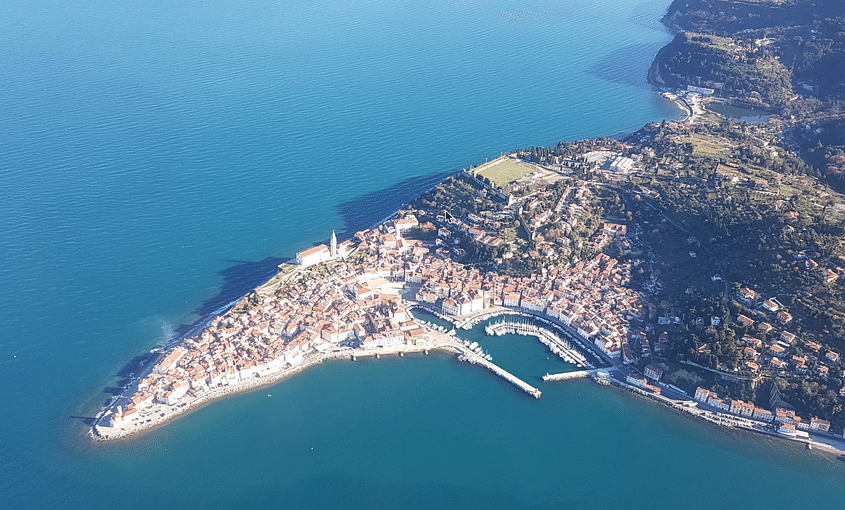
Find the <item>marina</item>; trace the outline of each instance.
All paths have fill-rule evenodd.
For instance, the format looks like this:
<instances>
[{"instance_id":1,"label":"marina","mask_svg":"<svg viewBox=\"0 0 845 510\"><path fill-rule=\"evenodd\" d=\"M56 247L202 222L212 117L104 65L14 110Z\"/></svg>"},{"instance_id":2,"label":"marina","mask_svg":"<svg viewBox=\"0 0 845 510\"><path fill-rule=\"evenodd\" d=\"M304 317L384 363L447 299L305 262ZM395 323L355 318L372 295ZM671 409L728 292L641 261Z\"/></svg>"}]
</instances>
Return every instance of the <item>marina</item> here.
<instances>
[{"instance_id":1,"label":"marina","mask_svg":"<svg viewBox=\"0 0 845 510\"><path fill-rule=\"evenodd\" d=\"M495 335L500 336L506 334L516 334L536 337L554 353L565 361L579 367L595 368L585 357L567 341L561 338L551 331L527 321L520 321L509 319L499 321L490 323L485 328L485 332L490 336Z\"/></svg>"}]
</instances>

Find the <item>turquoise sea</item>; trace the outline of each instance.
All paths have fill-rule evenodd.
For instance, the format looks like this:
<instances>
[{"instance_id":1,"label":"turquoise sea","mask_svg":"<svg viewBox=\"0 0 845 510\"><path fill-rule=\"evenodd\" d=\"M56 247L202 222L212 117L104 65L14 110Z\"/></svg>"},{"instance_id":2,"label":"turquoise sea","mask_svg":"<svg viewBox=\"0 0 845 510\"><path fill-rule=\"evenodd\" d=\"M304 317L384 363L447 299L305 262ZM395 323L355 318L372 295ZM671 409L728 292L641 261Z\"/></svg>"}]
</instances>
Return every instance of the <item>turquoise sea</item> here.
<instances>
[{"instance_id":1,"label":"turquoise sea","mask_svg":"<svg viewBox=\"0 0 845 510\"><path fill-rule=\"evenodd\" d=\"M545 348L523 337L501 337L486 343L498 363L542 387L543 399L529 398L487 373L440 355L324 364L268 389L219 401L171 424L127 441L99 445L88 440L86 423L110 397L130 360L179 335L268 278L278 263L336 231L345 235L377 222L447 174L514 148L632 131L648 121L676 118L680 112L645 84L645 73L656 51L672 38L658 22L669 1L359 0L316 1L137 0L133 2L14 0L0 4L0 366L0 508L230 508L234 507L357 508L776 508L787 502L838 509L845 494L845 461L754 435L727 433L585 380L546 385L535 378L565 364L547 359Z\"/></svg>"}]
</instances>

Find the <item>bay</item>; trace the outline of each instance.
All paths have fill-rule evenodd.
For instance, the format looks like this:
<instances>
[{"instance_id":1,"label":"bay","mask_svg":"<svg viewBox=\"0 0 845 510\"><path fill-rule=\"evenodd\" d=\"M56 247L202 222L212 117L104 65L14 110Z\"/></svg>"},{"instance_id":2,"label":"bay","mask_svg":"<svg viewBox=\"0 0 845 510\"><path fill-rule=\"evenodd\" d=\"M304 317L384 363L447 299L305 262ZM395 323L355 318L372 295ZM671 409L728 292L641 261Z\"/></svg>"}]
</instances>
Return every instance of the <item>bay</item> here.
<instances>
[{"instance_id":1,"label":"bay","mask_svg":"<svg viewBox=\"0 0 845 510\"><path fill-rule=\"evenodd\" d=\"M753 482L760 508L788 495L784 478L800 484L818 507L841 495L842 462L758 438L734 437L584 381L546 387L541 401L530 400L486 373L438 356L323 365L266 390L218 401L176 422L128 441L103 445L88 440L86 422L112 394L128 361L173 338L269 277L278 263L336 230L346 236L379 220L447 174L514 148L631 131L649 121L678 117L679 111L643 83L653 55L671 37L658 23L669 2L436 1L164 1L62 3L36 0L0 4L0 307L0 371L4 428L0 433L0 502L11 508L76 508L115 503L127 508L229 507L248 503L303 508L383 506L435 507L613 506L647 500L660 507L690 494L702 509L724 489L729 495Z\"/></svg>"}]
</instances>

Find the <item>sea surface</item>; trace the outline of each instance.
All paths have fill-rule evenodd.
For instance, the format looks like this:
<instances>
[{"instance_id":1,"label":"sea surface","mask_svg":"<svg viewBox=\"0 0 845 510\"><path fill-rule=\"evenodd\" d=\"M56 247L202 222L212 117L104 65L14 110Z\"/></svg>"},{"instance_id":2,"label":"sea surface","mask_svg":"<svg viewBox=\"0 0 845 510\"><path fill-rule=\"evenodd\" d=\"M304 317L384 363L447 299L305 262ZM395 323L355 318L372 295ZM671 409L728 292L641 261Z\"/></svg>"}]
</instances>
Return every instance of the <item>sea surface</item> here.
<instances>
[{"instance_id":1,"label":"sea surface","mask_svg":"<svg viewBox=\"0 0 845 510\"><path fill-rule=\"evenodd\" d=\"M776 508L789 501L819 509L840 507L845 491L845 462L755 435L728 433L585 380L546 384L536 379L551 368L567 369L528 337L502 337L487 345L497 362L541 387L543 399L531 399L484 371L438 355L324 364L267 389L218 401L171 424L125 441L101 444L88 440L88 422L119 387L134 358L177 337L273 275L277 264L337 231L341 238L379 221L442 177L515 148L633 131L646 122L677 118L681 112L645 84L646 71L656 51L672 38L658 21L670 2L462 0L80 1L10 0L0 7L0 508L316 508L713 508L730 502L744 508Z\"/></svg>"},{"instance_id":2,"label":"sea surface","mask_svg":"<svg viewBox=\"0 0 845 510\"><path fill-rule=\"evenodd\" d=\"M708 110L718 113L735 121L740 122L744 122L757 123L764 122L770 119L772 115L767 112L755 109L751 109L718 103L714 102L706 106Z\"/></svg>"}]
</instances>

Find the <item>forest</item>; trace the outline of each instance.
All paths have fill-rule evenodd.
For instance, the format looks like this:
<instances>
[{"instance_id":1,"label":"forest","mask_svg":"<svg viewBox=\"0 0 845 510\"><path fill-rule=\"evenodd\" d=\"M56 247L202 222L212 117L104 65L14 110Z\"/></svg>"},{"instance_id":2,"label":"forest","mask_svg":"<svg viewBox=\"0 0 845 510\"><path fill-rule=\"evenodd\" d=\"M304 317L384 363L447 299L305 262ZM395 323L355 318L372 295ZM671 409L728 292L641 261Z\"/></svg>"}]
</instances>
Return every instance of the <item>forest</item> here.
<instances>
[{"instance_id":1,"label":"forest","mask_svg":"<svg viewBox=\"0 0 845 510\"><path fill-rule=\"evenodd\" d=\"M826 103L838 102L845 99L845 6L841 0L823 0L812 2L806 0L742 2L711 0L673 1L663 21L677 33L675 39L661 51L655 64L665 85L676 88L692 85L699 86L704 82L715 84L717 93L748 105L757 104L777 111L806 109L800 103L808 99L816 99ZM789 105L797 100L799 105Z\"/></svg>"}]
</instances>

